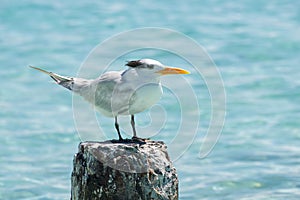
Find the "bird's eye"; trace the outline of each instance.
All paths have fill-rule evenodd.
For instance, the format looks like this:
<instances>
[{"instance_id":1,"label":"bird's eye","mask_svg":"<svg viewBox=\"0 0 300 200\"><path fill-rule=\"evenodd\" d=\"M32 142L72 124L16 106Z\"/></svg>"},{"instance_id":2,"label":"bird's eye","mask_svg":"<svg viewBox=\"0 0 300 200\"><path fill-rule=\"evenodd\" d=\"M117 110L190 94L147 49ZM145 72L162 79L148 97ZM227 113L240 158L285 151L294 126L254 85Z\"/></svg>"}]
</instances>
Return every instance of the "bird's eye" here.
<instances>
[{"instance_id":1,"label":"bird's eye","mask_svg":"<svg viewBox=\"0 0 300 200\"><path fill-rule=\"evenodd\" d=\"M148 69L153 69L154 67L154 65L148 65Z\"/></svg>"}]
</instances>

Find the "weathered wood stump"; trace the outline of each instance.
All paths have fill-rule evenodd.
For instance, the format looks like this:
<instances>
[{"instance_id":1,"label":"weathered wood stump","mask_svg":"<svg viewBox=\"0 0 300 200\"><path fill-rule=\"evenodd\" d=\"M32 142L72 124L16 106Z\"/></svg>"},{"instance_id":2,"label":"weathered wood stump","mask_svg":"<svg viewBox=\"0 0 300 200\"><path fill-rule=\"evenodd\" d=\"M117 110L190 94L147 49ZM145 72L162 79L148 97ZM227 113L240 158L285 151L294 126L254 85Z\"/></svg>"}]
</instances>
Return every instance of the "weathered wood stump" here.
<instances>
[{"instance_id":1,"label":"weathered wood stump","mask_svg":"<svg viewBox=\"0 0 300 200\"><path fill-rule=\"evenodd\" d=\"M71 200L103 200L114 199L123 200L121 199L135 200L162 199L160 200L178 199L178 180L175 167L173 167L167 152L167 147L163 142L146 140L144 142L128 140L121 143L116 141L94 142L82 142L79 146L79 151L74 158L74 166L71 181Z\"/></svg>"}]
</instances>

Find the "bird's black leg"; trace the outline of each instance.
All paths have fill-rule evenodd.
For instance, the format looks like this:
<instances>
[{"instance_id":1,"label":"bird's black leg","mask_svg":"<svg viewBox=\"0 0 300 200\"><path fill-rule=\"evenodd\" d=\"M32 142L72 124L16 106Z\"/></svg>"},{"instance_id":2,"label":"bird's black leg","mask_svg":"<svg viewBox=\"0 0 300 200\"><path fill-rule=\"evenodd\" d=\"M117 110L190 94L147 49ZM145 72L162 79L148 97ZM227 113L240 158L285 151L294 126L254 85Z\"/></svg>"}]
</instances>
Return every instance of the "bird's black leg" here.
<instances>
[{"instance_id":1,"label":"bird's black leg","mask_svg":"<svg viewBox=\"0 0 300 200\"><path fill-rule=\"evenodd\" d=\"M131 124L133 131L133 135L132 140L136 143L141 144L139 145L146 144L145 139L139 138L137 136L135 126L134 115L131 115Z\"/></svg>"},{"instance_id":2,"label":"bird's black leg","mask_svg":"<svg viewBox=\"0 0 300 200\"><path fill-rule=\"evenodd\" d=\"M115 127L117 131L119 138L120 141L124 140L123 139L120 133L118 121L117 123L117 116L115 116Z\"/></svg>"},{"instance_id":3,"label":"bird's black leg","mask_svg":"<svg viewBox=\"0 0 300 200\"><path fill-rule=\"evenodd\" d=\"M135 126L134 115L131 115L131 124L133 131L133 138L137 138L137 136Z\"/></svg>"}]
</instances>

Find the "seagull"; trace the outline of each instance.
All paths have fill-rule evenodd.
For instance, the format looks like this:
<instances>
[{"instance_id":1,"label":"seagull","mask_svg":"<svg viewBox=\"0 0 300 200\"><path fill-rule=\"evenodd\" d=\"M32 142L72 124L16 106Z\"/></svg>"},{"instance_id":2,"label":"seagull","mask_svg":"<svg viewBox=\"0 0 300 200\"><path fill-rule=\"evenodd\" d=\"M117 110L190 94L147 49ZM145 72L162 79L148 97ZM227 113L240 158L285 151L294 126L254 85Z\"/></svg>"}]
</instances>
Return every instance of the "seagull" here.
<instances>
[{"instance_id":1,"label":"seagull","mask_svg":"<svg viewBox=\"0 0 300 200\"><path fill-rule=\"evenodd\" d=\"M129 68L122 71L110 71L104 73L95 79L87 79L64 76L59 75L55 73L47 71L37 67L31 66L30 67L46 74L50 76L56 83L81 96L87 101L93 105L95 110L96 110L106 117L113 117L115 120L115 127L120 141L124 141L121 135L117 117L121 115L131 115L131 124L133 132L133 139L138 139L135 127L135 122L134 115L143 111L149 108L157 102L158 102L163 93L160 77L165 75L178 74L187 74L191 73L184 69L166 66L156 60L150 59L141 59L139 60L128 61L125 65Z\"/></svg>"}]
</instances>

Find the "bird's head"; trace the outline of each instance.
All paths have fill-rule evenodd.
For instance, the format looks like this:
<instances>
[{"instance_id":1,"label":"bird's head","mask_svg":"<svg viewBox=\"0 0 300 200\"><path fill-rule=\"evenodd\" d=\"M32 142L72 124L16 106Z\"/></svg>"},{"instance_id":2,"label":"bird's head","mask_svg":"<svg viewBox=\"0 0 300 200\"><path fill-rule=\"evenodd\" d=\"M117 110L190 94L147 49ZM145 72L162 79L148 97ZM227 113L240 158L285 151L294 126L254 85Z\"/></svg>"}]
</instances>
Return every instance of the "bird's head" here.
<instances>
[{"instance_id":1,"label":"bird's head","mask_svg":"<svg viewBox=\"0 0 300 200\"><path fill-rule=\"evenodd\" d=\"M171 67L163 65L163 64L156 60L150 59L142 59L140 60L136 60L127 62L127 64L126 64L128 67L136 69L136 70L138 73L140 72L146 75L150 76L159 77L164 75L179 74L189 74L190 72L180 68Z\"/></svg>"}]
</instances>

